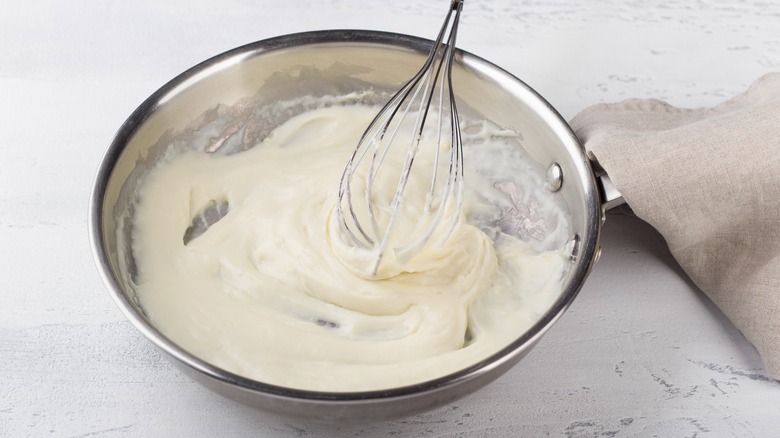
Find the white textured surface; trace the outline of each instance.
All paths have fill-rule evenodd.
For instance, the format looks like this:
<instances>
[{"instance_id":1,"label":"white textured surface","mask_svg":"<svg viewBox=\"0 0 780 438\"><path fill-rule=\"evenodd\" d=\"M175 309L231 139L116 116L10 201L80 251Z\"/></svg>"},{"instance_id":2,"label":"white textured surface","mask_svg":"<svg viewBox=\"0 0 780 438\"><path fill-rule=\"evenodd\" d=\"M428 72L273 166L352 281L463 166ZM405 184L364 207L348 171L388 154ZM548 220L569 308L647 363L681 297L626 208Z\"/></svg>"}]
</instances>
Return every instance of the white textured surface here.
<instances>
[{"instance_id":1,"label":"white textured surface","mask_svg":"<svg viewBox=\"0 0 780 438\"><path fill-rule=\"evenodd\" d=\"M657 233L633 217L613 213L605 224L604 255L574 305L528 357L498 381L471 396L439 410L403 420L354 428L308 425L264 414L215 396L172 369L123 317L111 302L93 267L86 232L87 202L90 184L99 160L118 126L143 99L173 76L200 61L238 45L284 33L329 28L371 28L430 37L438 26L447 0L376 2L349 0L251 2L236 0L213 2L180 0L163 2L67 1L4 2L0 19L0 271L2 283L0 314L0 436L315 436L488 436L774 436L780 404L780 384L766 377L756 352L679 270ZM687 107L713 105L738 92L763 73L780 69L780 2L714 1L557 1L467 0L458 45L499 65L531 84L568 119L588 104L649 96Z\"/></svg>"}]
</instances>

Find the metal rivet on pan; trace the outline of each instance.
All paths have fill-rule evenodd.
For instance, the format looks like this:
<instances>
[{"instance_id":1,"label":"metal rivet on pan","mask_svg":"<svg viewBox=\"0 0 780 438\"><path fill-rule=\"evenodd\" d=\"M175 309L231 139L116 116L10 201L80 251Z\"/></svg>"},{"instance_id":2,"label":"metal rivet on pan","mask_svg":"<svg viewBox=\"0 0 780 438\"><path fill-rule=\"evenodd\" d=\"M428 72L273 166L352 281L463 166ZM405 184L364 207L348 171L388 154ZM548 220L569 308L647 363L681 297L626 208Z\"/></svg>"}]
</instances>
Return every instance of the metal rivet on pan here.
<instances>
[{"instance_id":1,"label":"metal rivet on pan","mask_svg":"<svg viewBox=\"0 0 780 438\"><path fill-rule=\"evenodd\" d=\"M562 170L559 164L555 163L551 163L546 172L545 187L549 190L553 192L557 191L561 188L562 184L563 178Z\"/></svg>"},{"instance_id":2,"label":"metal rivet on pan","mask_svg":"<svg viewBox=\"0 0 780 438\"><path fill-rule=\"evenodd\" d=\"M565 244L565 250L569 255L572 261L576 261L578 257L578 253L580 248L579 241L580 243L580 238L578 234L576 234Z\"/></svg>"}]
</instances>

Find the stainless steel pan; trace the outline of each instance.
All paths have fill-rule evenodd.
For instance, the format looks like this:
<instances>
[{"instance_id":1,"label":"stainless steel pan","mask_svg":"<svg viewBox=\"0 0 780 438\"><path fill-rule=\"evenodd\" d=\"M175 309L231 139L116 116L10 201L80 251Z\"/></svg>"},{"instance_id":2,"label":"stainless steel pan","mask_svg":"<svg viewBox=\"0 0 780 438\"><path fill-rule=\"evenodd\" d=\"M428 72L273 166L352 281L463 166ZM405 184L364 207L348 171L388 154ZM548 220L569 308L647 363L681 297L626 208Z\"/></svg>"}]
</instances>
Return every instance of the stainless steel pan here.
<instances>
[{"instance_id":1,"label":"stainless steel pan","mask_svg":"<svg viewBox=\"0 0 780 438\"><path fill-rule=\"evenodd\" d=\"M572 266L557 299L536 324L495 355L455 373L421 384L380 391L345 393L312 392L269 385L230 373L196 358L160 333L149 321L138 304L130 282L134 268L132 253L123 249L122 240L128 240L134 188L146 167L155 160L154 144L180 130L218 104L232 104L259 92L267 102L313 92L349 91L350 87L394 88L416 71L432 42L404 35L365 31L340 31L294 34L257 42L223 53L196 66L167 83L139 106L120 128L105 155L97 173L91 197L89 226L92 248L99 271L114 301L132 324L186 374L221 395L273 412L322 421L368 421L399 417L446 404L493 381L520 360L570 305L586 278L599 253L599 234L604 216L602 194L593 167L573 133L557 112L529 86L500 68L470 53L459 51L453 74L460 105L502 126L521 132L529 155L547 170L547 184L568 206L570 217Z\"/></svg>"}]
</instances>

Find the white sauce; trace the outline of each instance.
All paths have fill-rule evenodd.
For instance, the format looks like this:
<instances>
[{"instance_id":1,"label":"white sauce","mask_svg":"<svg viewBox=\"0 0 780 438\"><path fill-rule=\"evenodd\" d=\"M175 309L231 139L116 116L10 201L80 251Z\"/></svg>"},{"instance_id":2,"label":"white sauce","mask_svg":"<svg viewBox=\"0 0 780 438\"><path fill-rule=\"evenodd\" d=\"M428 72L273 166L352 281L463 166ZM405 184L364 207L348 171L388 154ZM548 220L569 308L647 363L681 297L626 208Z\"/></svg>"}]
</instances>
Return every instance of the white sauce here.
<instances>
[{"instance_id":1,"label":"white sauce","mask_svg":"<svg viewBox=\"0 0 780 438\"><path fill-rule=\"evenodd\" d=\"M515 136L481 121L464 134L467 190L463 212L451 236L443 246L429 245L407 265L377 281L353 274L355 267L342 257L348 249L334 231L333 213L338 181L347 158L376 109L355 105L316 109L293 117L251 150L227 156L193 151L175 154L146 176L136 210L132 245L137 268L136 292L146 314L164 334L195 355L225 370L270 384L303 389L341 392L383 389L422 382L460 370L483 359L509 344L537 321L558 296L569 262L562 250L541 250L561 247L567 231L550 195L534 189L511 196L503 185L542 185L524 172L515 144L500 141L502 136ZM532 203L552 217L530 226L544 229L532 244L502 232L520 202ZM194 218L213 202L229 204L228 214L185 245L182 237ZM410 190L422 197L425 191L412 185ZM427 178L424 170L413 174L413 178Z\"/></svg>"}]
</instances>

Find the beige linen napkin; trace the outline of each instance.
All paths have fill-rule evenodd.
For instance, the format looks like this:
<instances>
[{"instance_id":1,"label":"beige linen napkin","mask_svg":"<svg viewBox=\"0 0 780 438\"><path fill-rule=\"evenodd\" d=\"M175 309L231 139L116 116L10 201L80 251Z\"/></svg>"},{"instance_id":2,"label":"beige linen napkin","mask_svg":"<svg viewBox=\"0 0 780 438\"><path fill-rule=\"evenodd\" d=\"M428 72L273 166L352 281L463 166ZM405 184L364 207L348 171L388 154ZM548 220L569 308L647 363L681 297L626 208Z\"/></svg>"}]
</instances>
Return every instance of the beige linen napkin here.
<instances>
[{"instance_id":1,"label":"beige linen napkin","mask_svg":"<svg viewBox=\"0 0 780 438\"><path fill-rule=\"evenodd\" d=\"M656 228L664 237L673 255L690 277L712 300L759 351L770 374L780 381L780 74L776 73L761 77L743 94L713 108L701 109L681 109L656 100L631 100L615 104L601 104L584 109L570 123L590 155L596 158L635 213Z\"/></svg>"}]
</instances>

